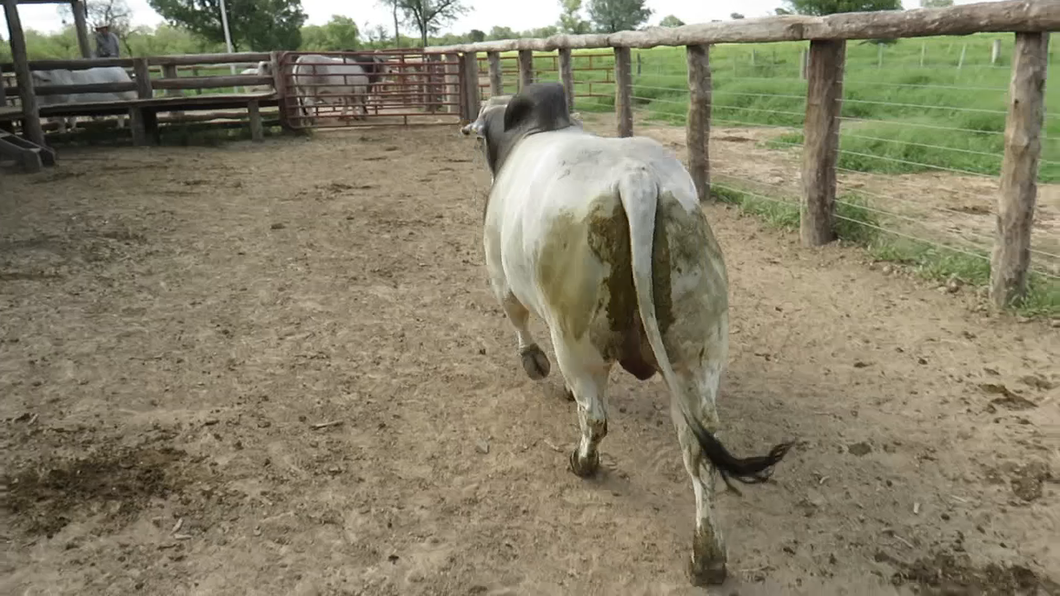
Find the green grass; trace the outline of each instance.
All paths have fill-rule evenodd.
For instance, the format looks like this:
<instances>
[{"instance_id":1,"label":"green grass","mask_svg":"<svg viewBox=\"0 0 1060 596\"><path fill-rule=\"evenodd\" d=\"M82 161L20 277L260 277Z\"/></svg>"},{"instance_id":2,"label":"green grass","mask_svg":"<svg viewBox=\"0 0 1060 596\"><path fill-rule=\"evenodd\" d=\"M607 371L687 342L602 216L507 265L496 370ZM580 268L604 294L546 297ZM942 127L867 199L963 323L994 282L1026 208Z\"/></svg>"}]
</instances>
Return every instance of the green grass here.
<instances>
[{"instance_id":1,"label":"green grass","mask_svg":"<svg viewBox=\"0 0 1060 596\"><path fill-rule=\"evenodd\" d=\"M875 260L899 264L907 267L923 278L940 282L955 279L967 285L981 287L988 285L990 273L989 255L983 252L973 251L960 252L901 236L897 236L884 231L875 212L865 207L866 200L856 195L838 197L836 231L838 239L862 248ZM736 188L714 185L712 195L720 202L736 206L741 212L762 219L770 226L784 230L797 230L799 226L799 207L797 201L768 199ZM1060 312L1060 282L1032 272L1030 277L1028 294L1022 303L1015 306L1014 311L1025 316L1057 316Z\"/></svg>"}]
</instances>

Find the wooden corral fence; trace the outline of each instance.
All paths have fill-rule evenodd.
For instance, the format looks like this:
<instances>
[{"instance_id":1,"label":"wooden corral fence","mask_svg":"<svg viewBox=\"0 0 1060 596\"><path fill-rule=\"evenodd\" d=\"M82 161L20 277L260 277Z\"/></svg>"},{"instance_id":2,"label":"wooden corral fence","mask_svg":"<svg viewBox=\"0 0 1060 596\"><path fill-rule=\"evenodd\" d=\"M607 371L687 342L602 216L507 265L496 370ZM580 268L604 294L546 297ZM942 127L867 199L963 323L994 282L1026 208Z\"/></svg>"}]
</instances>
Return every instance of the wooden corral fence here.
<instances>
[{"instance_id":1,"label":"wooden corral fence","mask_svg":"<svg viewBox=\"0 0 1060 596\"><path fill-rule=\"evenodd\" d=\"M28 63L31 71L62 69L76 71L102 67L120 67L132 73L130 82L120 82L56 85L33 85L28 93L19 85L3 86L4 95L19 98L19 109L14 114L0 115L0 119L21 119L27 139L44 146L40 117L128 115L134 144L145 145L157 142L159 114L166 113L170 122L203 119L184 116L186 111L246 110L253 138L258 141L264 138L261 107L278 105L275 76L271 74L264 76L255 74L191 76L180 76L185 73L211 69L235 63L255 64L262 61L272 64L278 59L273 53L179 55L137 58L119 58L33 61ZM135 99L38 105L37 97L86 93L120 93L135 92ZM251 87L253 92L202 94L202 90L234 89ZM14 64L1 64L0 69L9 73ZM26 111L27 95L31 98L33 109ZM36 119L35 125L25 125L26 121ZM184 95L193 89L197 95Z\"/></svg>"},{"instance_id":2,"label":"wooden corral fence","mask_svg":"<svg viewBox=\"0 0 1060 596\"><path fill-rule=\"evenodd\" d=\"M502 76L501 53L517 52L518 73L522 85L533 80L533 52L555 52L561 79L568 92L568 105L573 109L572 50L611 48L614 55L615 104L618 136L633 135L631 48L686 46L688 82L690 97L686 131L690 170L701 201L711 200L708 143L711 115L711 89L710 48L711 44L810 41L806 70L808 84L803 143L800 237L805 245L820 246L836 239L836 172L846 44L848 40L889 39L996 32L1014 32L1015 42L1002 167L997 202L997 225L991 262L991 299L998 307L1012 304L1026 295L1030 265L1030 238L1037 191L1036 181L1041 147L1049 32L1060 28L1060 1L1013 0L933 9L838 14L825 17L783 16L621 32L612 34L559 35L543 39L519 39L427 48L427 53L458 54L470 65L477 65L479 53L485 53L491 89L497 94ZM478 93L470 96L465 114L470 120L479 110ZM469 89L478 89L478 77L468 81Z\"/></svg>"},{"instance_id":3,"label":"wooden corral fence","mask_svg":"<svg viewBox=\"0 0 1060 596\"><path fill-rule=\"evenodd\" d=\"M528 58L525 53L521 55L515 54L503 56L498 53L490 53L485 57L477 57L477 73L480 99L502 95L508 91L514 91L523 84L544 79L551 79L554 73L558 74L561 69L558 55L553 53L533 54ZM572 94L582 98L597 97L609 97L614 95L614 71L611 54L602 52L583 52L571 57L571 81L575 86ZM521 73L530 73L528 79ZM522 60L523 70L518 69ZM494 62L499 63L491 68Z\"/></svg>"}]
</instances>

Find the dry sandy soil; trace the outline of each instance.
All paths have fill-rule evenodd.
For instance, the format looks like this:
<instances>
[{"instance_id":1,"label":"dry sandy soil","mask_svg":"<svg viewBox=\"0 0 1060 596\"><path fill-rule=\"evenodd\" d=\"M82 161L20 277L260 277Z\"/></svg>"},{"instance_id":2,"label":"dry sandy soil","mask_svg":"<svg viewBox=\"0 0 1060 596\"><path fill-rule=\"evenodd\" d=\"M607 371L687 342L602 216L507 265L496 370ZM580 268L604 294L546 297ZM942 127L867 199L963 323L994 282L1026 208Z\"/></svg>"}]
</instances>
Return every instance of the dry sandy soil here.
<instances>
[{"instance_id":1,"label":"dry sandy soil","mask_svg":"<svg viewBox=\"0 0 1060 596\"><path fill-rule=\"evenodd\" d=\"M338 132L208 148L70 148L55 169L42 174L4 176L0 213L0 594L28 594L368 594L1060 594L1060 332L1049 323L981 313L973 292L946 294L847 248L805 249L795 239L721 205L705 208L727 256L731 282L732 355L720 404L725 439L738 454L756 453L785 438L800 441L767 484L719 494L716 506L730 549L730 583L709 592L689 586L683 571L690 550L693 498L670 421L667 394L659 378L641 384L616 370L610 395L611 420L599 478L582 481L566 469L577 434L577 420L556 373L541 385L526 379L517 359L514 336L488 290L480 246L480 217L487 178L473 144L451 128Z\"/></svg>"}]
</instances>

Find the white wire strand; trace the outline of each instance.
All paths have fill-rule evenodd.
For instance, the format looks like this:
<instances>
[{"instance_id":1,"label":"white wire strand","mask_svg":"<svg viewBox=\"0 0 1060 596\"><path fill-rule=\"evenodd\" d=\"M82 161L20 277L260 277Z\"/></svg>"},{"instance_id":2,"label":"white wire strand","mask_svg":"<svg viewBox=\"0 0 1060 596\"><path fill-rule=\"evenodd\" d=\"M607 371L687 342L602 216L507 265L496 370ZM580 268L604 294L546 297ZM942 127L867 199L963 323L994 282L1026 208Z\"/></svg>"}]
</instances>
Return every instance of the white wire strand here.
<instances>
[{"instance_id":1,"label":"white wire strand","mask_svg":"<svg viewBox=\"0 0 1060 596\"><path fill-rule=\"evenodd\" d=\"M912 146L945 150L989 157L999 159L1003 158L1002 154L984 152L965 149L905 141L897 139L888 139L877 137L844 133L841 132L842 137L894 143ZM1048 164L1053 162L1044 162Z\"/></svg>"},{"instance_id":2,"label":"white wire strand","mask_svg":"<svg viewBox=\"0 0 1060 596\"><path fill-rule=\"evenodd\" d=\"M924 167L943 171L947 171L960 174L988 178L996 177L988 174L955 168L951 168L889 157L869 154L853 151L840 149L839 153L874 159Z\"/></svg>"},{"instance_id":3,"label":"white wire strand","mask_svg":"<svg viewBox=\"0 0 1060 596\"><path fill-rule=\"evenodd\" d=\"M837 118L843 121L860 122L866 122L907 126L922 128L960 132L965 132L979 134L990 134L1003 136L1004 132L994 131L987 131L934 125L896 120L876 119L839 116Z\"/></svg>"},{"instance_id":4,"label":"white wire strand","mask_svg":"<svg viewBox=\"0 0 1060 596\"><path fill-rule=\"evenodd\" d=\"M839 184L845 188L849 188L848 192L868 196L875 199L883 201L893 201L905 204L913 205L931 210L938 210L962 216L973 216L977 214L962 211L944 206L936 205L926 205L925 203L909 199L905 199L892 195L885 195L863 190L862 188L850 187L848 183L840 179ZM980 236L984 238L991 239L991 237L973 232L969 233ZM981 217L992 217L993 213L985 213Z\"/></svg>"},{"instance_id":5,"label":"white wire strand","mask_svg":"<svg viewBox=\"0 0 1060 596\"><path fill-rule=\"evenodd\" d=\"M836 166L837 171L848 174L874 177L879 178L885 178L891 176L891 174L876 172L856 170L840 166ZM993 199L968 191L956 191L950 187L946 190L952 193L956 192L959 195L983 202L992 202ZM993 177L988 177L993 181Z\"/></svg>"},{"instance_id":6,"label":"white wire strand","mask_svg":"<svg viewBox=\"0 0 1060 596\"><path fill-rule=\"evenodd\" d=\"M977 108L963 108L959 107L917 104L910 104L895 102L890 102L871 100L862 100L846 98L836 98L836 102L884 105L909 108L922 109L950 110L975 113L984 113L1005 115L1008 113L1003 110L992 110Z\"/></svg>"}]
</instances>

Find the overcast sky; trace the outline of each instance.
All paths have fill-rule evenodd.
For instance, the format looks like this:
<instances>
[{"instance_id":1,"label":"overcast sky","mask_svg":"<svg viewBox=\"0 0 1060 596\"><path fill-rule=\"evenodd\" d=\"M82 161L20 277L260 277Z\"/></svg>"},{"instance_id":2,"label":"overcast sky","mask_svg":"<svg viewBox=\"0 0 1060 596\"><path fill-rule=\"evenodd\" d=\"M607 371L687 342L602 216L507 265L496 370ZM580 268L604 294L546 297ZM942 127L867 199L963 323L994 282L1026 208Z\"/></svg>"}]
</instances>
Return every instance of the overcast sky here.
<instances>
[{"instance_id":1,"label":"overcast sky","mask_svg":"<svg viewBox=\"0 0 1060 596\"><path fill-rule=\"evenodd\" d=\"M479 29L487 32L494 26L506 26L518 31L555 24L560 14L559 0L464 0L473 9L446 29L462 34L472 29ZM687 23L704 22L714 19L728 19L731 12L739 12L748 17L766 16L773 13L773 9L782 4L782 0L647 0L647 6L654 11L649 23L654 24L667 15L673 14ZM387 29L392 29L392 16L375 0L301 0L310 24L323 24L334 14L352 17L363 30L366 25L389 24ZM62 22L56 5L23 4L18 7L24 29L53 32L62 28ZM157 25L163 20L151 9L146 0L126 0L133 12L134 25ZM919 0L902 0L905 8L919 8ZM968 4L977 0L956 0L956 4ZM6 21L2 33L3 38L7 38Z\"/></svg>"}]
</instances>

